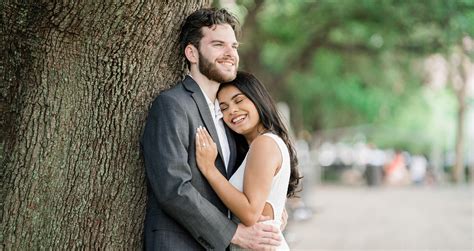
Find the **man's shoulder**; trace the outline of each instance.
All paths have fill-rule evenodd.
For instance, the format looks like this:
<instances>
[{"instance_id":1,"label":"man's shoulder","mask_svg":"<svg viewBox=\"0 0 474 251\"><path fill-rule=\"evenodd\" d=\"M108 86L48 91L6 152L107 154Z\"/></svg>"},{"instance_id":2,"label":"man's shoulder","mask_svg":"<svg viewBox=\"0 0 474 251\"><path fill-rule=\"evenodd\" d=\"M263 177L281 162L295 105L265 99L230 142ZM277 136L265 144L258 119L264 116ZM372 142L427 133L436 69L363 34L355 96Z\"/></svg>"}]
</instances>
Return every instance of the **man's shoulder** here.
<instances>
[{"instance_id":1,"label":"man's shoulder","mask_svg":"<svg viewBox=\"0 0 474 251\"><path fill-rule=\"evenodd\" d=\"M175 84L169 88L164 90L161 92L160 92L159 96L162 95L168 95L173 96L177 95L181 95L186 92L185 91L182 80L175 82Z\"/></svg>"},{"instance_id":2,"label":"man's shoulder","mask_svg":"<svg viewBox=\"0 0 474 251\"><path fill-rule=\"evenodd\" d=\"M181 106L186 106L193 102L192 96L191 95L192 93L187 90L184 86L182 81L181 81L177 83L177 84L170 88L159 93L156 97L153 102L154 104L157 103L165 104L170 103Z\"/></svg>"},{"instance_id":3,"label":"man's shoulder","mask_svg":"<svg viewBox=\"0 0 474 251\"><path fill-rule=\"evenodd\" d=\"M157 97L158 98L161 96L178 99L184 101L190 98L192 94L196 92L196 91L200 91L198 84L189 76L185 76L184 78L178 81L171 87L161 92Z\"/></svg>"},{"instance_id":4,"label":"man's shoulder","mask_svg":"<svg viewBox=\"0 0 474 251\"><path fill-rule=\"evenodd\" d=\"M183 86L183 83L180 81L173 86L168 89L162 91L156 96L155 100L164 99L177 99L175 100L185 99L186 96L189 96L188 92L187 92Z\"/></svg>"}]
</instances>

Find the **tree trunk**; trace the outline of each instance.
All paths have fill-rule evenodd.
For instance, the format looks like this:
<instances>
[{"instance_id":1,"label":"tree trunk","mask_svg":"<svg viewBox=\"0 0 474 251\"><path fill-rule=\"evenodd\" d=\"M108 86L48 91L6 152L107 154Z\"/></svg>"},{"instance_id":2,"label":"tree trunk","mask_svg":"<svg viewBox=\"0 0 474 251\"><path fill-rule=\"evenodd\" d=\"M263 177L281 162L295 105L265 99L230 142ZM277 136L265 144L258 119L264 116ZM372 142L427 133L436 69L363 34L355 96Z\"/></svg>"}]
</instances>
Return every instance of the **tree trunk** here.
<instances>
[{"instance_id":1,"label":"tree trunk","mask_svg":"<svg viewBox=\"0 0 474 251\"><path fill-rule=\"evenodd\" d=\"M464 128L466 108L465 97L466 87L464 82L462 89L458 95L458 107L456 125L455 153L455 160L453 168L453 178L456 183L463 182L465 178L464 171Z\"/></svg>"},{"instance_id":2,"label":"tree trunk","mask_svg":"<svg viewBox=\"0 0 474 251\"><path fill-rule=\"evenodd\" d=\"M140 249L146 198L144 170L140 154L139 140L150 103L159 92L181 77L186 67L177 45L180 25L187 15L198 8L209 5L209 0L181 1L75 1L7 1L1 1L1 35L0 76L1 82L0 111L3 119L0 125L1 141L1 218L0 241L4 249L24 250L39 249Z\"/></svg>"},{"instance_id":3,"label":"tree trunk","mask_svg":"<svg viewBox=\"0 0 474 251\"><path fill-rule=\"evenodd\" d=\"M469 79L470 72L473 68L469 56L469 52L465 45L460 46L461 49L459 53L459 62L453 67L459 68L454 72L458 72L458 78L453 81L455 91L458 103L458 107L456 125L455 154L455 160L452 172L453 180L457 183L465 181L464 148L464 143L465 119L467 104L466 100L467 92L467 87ZM468 36L462 39L465 40L472 40Z\"/></svg>"}]
</instances>

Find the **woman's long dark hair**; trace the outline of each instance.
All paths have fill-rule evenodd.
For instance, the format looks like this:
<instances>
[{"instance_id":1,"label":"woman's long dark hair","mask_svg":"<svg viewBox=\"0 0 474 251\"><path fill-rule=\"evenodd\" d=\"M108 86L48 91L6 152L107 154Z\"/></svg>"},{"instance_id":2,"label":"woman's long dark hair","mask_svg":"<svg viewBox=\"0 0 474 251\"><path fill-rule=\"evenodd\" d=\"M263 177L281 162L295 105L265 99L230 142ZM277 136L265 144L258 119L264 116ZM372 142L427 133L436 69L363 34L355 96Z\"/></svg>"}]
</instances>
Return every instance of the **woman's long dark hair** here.
<instances>
[{"instance_id":1,"label":"woman's long dark hair","mask_svg":"<svg viewBox=\"0 0 474 251\"><path fill-rule=\"evenodd\" d=\"M236 78L232 81L220 85L219 91L227 86L232 85L237 88L254 103L258 112L261 122L266 130L279 136L284 142L289 150L291 170L290 179L286 197L293 197L297 191L299 181L302 177L299 176L299 172L297 167L298 163L296 152L294 147L290 140L289 133L278 112L275 104L270 94L257 78L253 75L249 73L238 71ZM242 143L240 140L237 144Z\"/></svg>"}]
</instances>

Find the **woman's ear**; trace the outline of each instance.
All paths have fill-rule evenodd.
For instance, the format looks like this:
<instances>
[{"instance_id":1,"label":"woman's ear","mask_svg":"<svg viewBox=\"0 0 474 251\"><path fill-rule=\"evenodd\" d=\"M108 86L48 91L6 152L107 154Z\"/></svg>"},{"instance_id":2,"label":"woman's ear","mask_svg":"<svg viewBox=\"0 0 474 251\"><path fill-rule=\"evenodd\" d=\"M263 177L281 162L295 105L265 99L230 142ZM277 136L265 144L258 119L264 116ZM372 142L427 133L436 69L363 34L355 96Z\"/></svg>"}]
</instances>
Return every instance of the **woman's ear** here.
<instances>
[{"instance_id":1,"label":"woman's ear","mask_svg":"<svg viewBox=\"0 0 474 251\"><path fill-rule=\"evenodd\" d=\"M185 48L185 55L188 61L192 64L193 64L197 63L199 59L198 52L197 48L193 45L192 44L188 44Z\"/></svg>"}]
</instances>

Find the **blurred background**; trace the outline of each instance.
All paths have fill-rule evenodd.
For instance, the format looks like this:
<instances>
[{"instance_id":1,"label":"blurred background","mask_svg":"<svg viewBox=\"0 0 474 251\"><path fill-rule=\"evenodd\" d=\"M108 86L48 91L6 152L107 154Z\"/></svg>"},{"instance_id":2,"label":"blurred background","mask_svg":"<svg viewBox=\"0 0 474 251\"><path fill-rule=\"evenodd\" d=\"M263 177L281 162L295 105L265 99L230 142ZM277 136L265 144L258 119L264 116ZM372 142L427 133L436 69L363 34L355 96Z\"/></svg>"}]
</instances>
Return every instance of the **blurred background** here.
<instances>
[{"instance_id":1,"label":"blurred background","mask_svg":"<svg viewBox=\"0 0 474 251\"><path fill-rule=\"evenodd\" d=\"M238 16L242 25L240 54L242 69L253 73L266 85L289 123L297 148L303 180L303 190L299 197L288 201L290 220L284 235L294 250L474 250L473 182L474 172L474 0L468 0L240 0L214 0L213 6L227 8Z\"/></svg>"}]
</instances>

